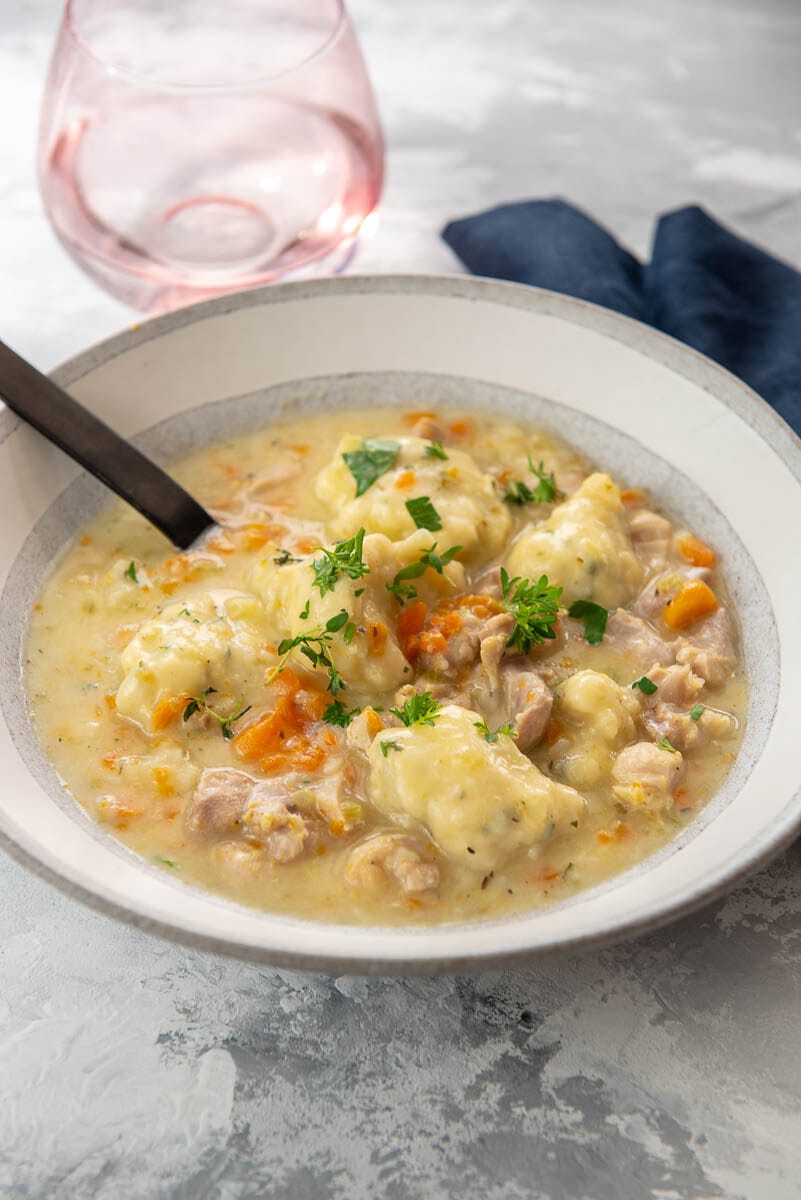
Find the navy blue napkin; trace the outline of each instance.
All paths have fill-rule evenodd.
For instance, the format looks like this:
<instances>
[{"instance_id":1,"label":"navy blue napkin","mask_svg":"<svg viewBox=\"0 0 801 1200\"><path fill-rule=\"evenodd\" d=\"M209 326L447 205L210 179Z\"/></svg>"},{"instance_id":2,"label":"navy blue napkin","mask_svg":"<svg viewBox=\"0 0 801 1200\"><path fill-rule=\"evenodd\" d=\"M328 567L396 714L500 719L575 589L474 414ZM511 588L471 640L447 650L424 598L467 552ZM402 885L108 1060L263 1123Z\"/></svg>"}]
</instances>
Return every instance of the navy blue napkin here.
<instances>
[{"instance_id":1,"label":"navy blue napkin","mask_svg":"<svg viewBox=\"0 0 801 1200\"><path fill-rule=\"evenodd\" d=\"M561 200L540 200L502 206L449 224L442 233L445 240L472 273L543 287L602 305L660 329L713 359L747 382L801 434L801 275L756 246L736 236L699 207L691 206L661 216L656 227L650 262L644 264L617 243L611 234L579 210Z\"/></svg>"}]
</instances>

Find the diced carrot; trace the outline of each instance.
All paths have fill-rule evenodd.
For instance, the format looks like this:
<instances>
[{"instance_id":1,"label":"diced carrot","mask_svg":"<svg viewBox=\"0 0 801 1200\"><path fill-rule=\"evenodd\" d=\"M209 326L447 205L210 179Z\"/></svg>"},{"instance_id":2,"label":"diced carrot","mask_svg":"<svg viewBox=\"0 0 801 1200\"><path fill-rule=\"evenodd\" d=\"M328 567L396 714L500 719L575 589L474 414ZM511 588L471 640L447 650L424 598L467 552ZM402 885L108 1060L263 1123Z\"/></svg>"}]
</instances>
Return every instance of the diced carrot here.
<instances>
[{"instance_id":1,"label":"diced carrot","mask_svg":"<svg viewBox=\"0 0 801 1200\"><path fill-rule=\"evenodd\" d=\"M289 449L293 450L296 454L304 455L308 453L310 448L308 444L301 443L299 444L289 444Z\"/></svg>"},{"instance_id":2,"label":"diced carrot","mask_svg":"<svg viewBox=\"0 0 801 1200\"><path fill-rule=\"evenodd\" d=\"M427 605L421 601L417 601L403 607L398 618L397 627L398 637L402 643L421 631L424 625L427 613Z\"/></svg>"},{"instance_id":3,"label":"diced carrot","mask_svg":"<svg viewBox=\"0 0 801 1200\"><path fill-rule=\"evenodd\" d=\"M160 731L168 727L185 708L190 699L186 693L179 696L168 697L158 701L153 710L152 723L154 731Z\"/></svg>"},{"instance_id":4,"label":"diced carrot","mask_svg":"<svg viewBox=\"0 0 801 1200\"><path fill-rule=\"evenodd\" d=\"M319 844L316 848L315 853L318 857L323 857L327 852L327 847L323 844Z\"/></svg>"},{"instance_id":5,"label":"diced carrot","mask_svg":"<svg viewBox=\"0 0 801 1200\"><path fill-rule=\"evenodd\" d=\"M543 739L546 746L552 746L564 735L564 727L557 719L551 718L548 722Z\"/></svg>"},{"instance_id":6,"label":"diced carrot","mask_svg":"<svg viewBox=\"0 0 801 1200\"><path fill-rule=\"evenodd\" d=\"M388 627L382 622L370 622L368 626L368 654L373 655L383 655L385 651L388 634Z\"/></svg>"},{"instance_id":7,"label":"diced carrot","mask_svg":"<svg viewBox=\"0 0 801 1200\"><path fill-rule=\"evenodd\" d=\"M222 531L206 541L206 548L210 551L214 553L226 555L233 553L236 547L229 534Z\"/></svg>"},{"instance_id":8,"label":"diced carrot","mask_svg":"<svg viewBox=\"0 0 801 1200\"><path fill-rule=\"evenodd\" d=\"M500 483L505 483L512 477L513 473L510 468L505 468L498 474L497 478Z\"/></svg>"},{"instance_id":9,"label":"diced carrot","mask_svg":"<svg viewBox=\"0 0 801 1200\"><path fill-rule=\"evenodd\" d=\"M696 579L688 582L680 590L667 604L663 612L663 619L670 628L676 630L685 628L703 617L715 612L719 605L714 592L704 581Z\"/></svg>"},{"instance_id":10,"label":"diced carrot","mask_svg":"<svg viewBox=\"0 0 801 1200\"><path fill-rule=\"evenodd\" d=\"M117 755L113 752L108 752L101 757L100 761L102 766L106 769L112 771L117 769Z\"/></svg>"},{"instance_id":11,"label":"diced carrot","mask_svg":"<svg viewBox=\"0 0 801 1200\"><path fill-rule=\"evenodd\" d=\"M636 488L626 488L621 491L621 499L623 504L627 507L643 507L647 502L647 497L642 489Z\"/></svg>"},{"instance_id":12,"label":"diced carrot","mask_svg":"<svg viewBox=\"0 0 801 1200\"><path fill-rule=\"evenodd\" d=\"M169 769L162 767L155 767L153 770L154 781L159 795L166 797L174 794L174 790L170 783Z\"/></svg>"},{"instance_id":13,"label":"diced carrot","mask_svg":"<svg viewBox=\"0 0 801 1200\"><path fill-rule=\"evenodd\" d=\"M407 425L412 426L420 420L424 419L437 420L437 414L433 412L423 411L413 411L403 414L402 421Z\"/></svg>"},{"instance_id":14,"label":"diced carrot","mask_svg":"<svg viewBox=\"0 0 801 1200\"><path fill-rule=\"evenodd\" d=\"M426 654L433 655L444 652L447 646L447 639L443 633L437 629L430 629L420 634L416 640L417 644L416 648Z\"/></svg>"},{"instance_id":15,"label":"diced carrot","mask_svg":"<svg viewBox=\"0 0 801 1200\"><path fill-rule=\"evenodd\" d=\"M540 875L541 882L551 882L559 878L562 872L552 869L544 869Z\"/></svg>"},{"instance_id":16,"label":"diced carrot","mask_svg":"<svg viewBox=\"0 0 801 1200\"><path fill-rule=\"evenodd\" d=\"M329 831L333 837L341 837L345 831L345 827L344 822L340 819L332 819L329 823Z\"/></svg>"},{"instance_id":17,"label":"diced carrot","mask_svg":"<svg viewBox=\"0 0 801 1200\"><path fill-rule=\"evenodd\" d=\"M596 836L598 841L602 844L609 844L614 840L614 836L608 831L604 829L599 831Z\"/></svg>"},{"instance_id":18,"label":"diced carrot","mask_svg":"<svg viewBox=\"0 0 801 1200\"><path fill-rule=\"evenodd\" d=\"M293 695L298 691L301 682L299 677L296 672L289 667L285 667L272 681L272 685L275 692L280 695Z\"/></svg>"},{"instance_id":19,"label":"diced carrot","mask_svg":"<svg viewBox=\"0 0 801 1200\"><path fill-rule=\"evenodd\" d=\"M261 549L270 539L270 534L267 526L263 525L255 524L246 527L237 534L237 543L243 550L252 550Z\"/></svg>"},{"instance_id":20,"label":"diced carrot","mask_svg":"<svg viewBox=\"0 0 801 1200\"><path fill-rule=\"evenodd\" d=\"M335 746L337 743L336 735L330 730L325 730L322 735L322 739L325 744L331 747Z\"/></svg>"},{"instance_id":21,"label":"diced carrot","mask_svg":"<svg viewBox=\"0 0 801 1200\"><path fill-rule=\"evenodd\" d=\"M716 555L714 550L698 538L691 534L686 534L679 539L678 544L680 552L686 561L695 566L713 568L716 563Z\"/></svg>"},{"instance_id":22,"label":"diced carrot","mask_svg":"<svg viewBox=\"0 0 801 1200\"><path fill-rule=\"evenodd\" d=\"M104 698L107 707L112 711L116 710L116 695L113 693L106 693Z\"/></svg>"},{"instance_id":23,"label":"diced carrot","mask_svg":"<svg viewBox=\"0 0 801 1200\"><path fill-rule=\"evenodd\" d=\"M458 608L469 608L477 617L486 618L504 611L502 605L491 596L483 594L470 594L460 597L456 603Z\"/></svg>"},{"instance_id":24,"label":"diced carrot","mask_svg":"<svg viewBox=\"0 0 801 1200\"><path fill-rule=\"evenodd\" d=\"M308 538L300 539L294 544L296 549L305 554L310 554L319 548L319 542L320 541Z\"/></svg>"},{"instance_id":25,"label":"diced carrot","mask_svg":"<svg viewBox=\"0 0 801 1200\"><path fill-rule=\"evenodd\" d=\"M414 471L410 469L406 469L399 474L395 481L395 487L399 489L406 489L414 486L416 479L416 475Z\"/></svg>"},{"instance_id":26,"label":"diced carrot","mask_svg":"<svg viewBox=\"0 0 801 1200\"><path fill-rule=\"evenodd\" d=\"M329 703L328 695L317 690L306 689L296 695L295 700L296 706L300 700L302 715L310 721L320 720Z\"/></svg>"},{"instance_id":27,"label":"diced carrot","mask_svg":"<svg viewBox=\"0 0 801 1200\"><path fill-rule=\"evenodd\" d=\"M368 707L363 711L365 712L367 728L369 733L373 737L384 728L383 722L379 714L371 707Z\"/></svg>"},{"instance_id":28,"label":"diced carrot","mask_svg":"<svg viewBox=\"0 0 801 1200\"><path fill-rule=\"evenodd\" d=\"M449 424L448 428L450 433L457 437L461 437L470 433L472 429L472 423L464 420L457 420Z\"/></svg>"}]
</instances>

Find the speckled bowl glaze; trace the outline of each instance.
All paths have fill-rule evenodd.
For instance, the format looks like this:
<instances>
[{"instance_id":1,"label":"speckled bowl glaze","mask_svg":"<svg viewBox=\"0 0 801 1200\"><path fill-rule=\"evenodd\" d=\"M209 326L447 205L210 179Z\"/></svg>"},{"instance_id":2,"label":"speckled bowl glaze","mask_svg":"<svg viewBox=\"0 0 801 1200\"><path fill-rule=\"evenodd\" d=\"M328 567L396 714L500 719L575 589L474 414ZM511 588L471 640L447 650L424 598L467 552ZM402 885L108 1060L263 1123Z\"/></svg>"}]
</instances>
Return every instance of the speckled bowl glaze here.
<instances>
[{"instance_id":1,"label":"speckled bowl glaze","mask_svg":"<svg viewBox=\"0 0 801 1200\"><path fill-rule=\"evenodd\" d=\"M242 907L184 884L147 864L97 827L63 788L39 747L26 704L22 674L28 615L44 575L82 525L107 500L102 488L6 411L0 412L0 773L0 829L11 852L81 899L125 920L192 944L263 961L334 971L397 972L474 970L549 951L593 945L647 930L703 904L766 861L793 837L801 824L798 757L801 703L800 555L793 550L801 524L801 444L772 410L735 378L686 348L635 322L578 301L527 288L476 279L381 276L284 285L219 299L154 320L103 343L59 368L56 379L158 459L166 462L198 445L293 414L379 403L418 407L457 405L522 417L553 429L631 485L645 485L668 510L705 532L720 549L741 619L751 698L743 747L724 788L679 838L639 866L548 910L494 921L418 928L343 927L276 916Z\"/></svg>"}]
</instances>

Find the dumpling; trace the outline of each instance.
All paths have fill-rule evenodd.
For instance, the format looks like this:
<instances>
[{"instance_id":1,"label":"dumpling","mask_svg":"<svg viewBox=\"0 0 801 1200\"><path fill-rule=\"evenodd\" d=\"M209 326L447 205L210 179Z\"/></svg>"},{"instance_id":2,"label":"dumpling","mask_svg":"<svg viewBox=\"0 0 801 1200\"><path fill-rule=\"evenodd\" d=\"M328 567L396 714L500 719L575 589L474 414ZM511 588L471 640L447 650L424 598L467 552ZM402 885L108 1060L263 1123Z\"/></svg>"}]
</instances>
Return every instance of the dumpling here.
<instances>
[{"instance_id":1,"label":"dumpling","mask_svg":"<svg viewBox=\"0 0 801 1200\"><path fill-rule=\"evenodd\" d=\"M569 604L578 599L590 600L607 608L623 606L629 601L642 581L643 569L634 552L627 529L619 490L607 474L596 473L586 479L572 497L555 508L546 522L523 532L514 544L508 556L507 567L510 575L536 579L545 573L552 584L562 585L564 603Z\"/></svg>"},{"instance_id":2,"label":"dumpling","mask_svg":"<svg viewBox=\"0 0 801 1200\"><path fill-rule=\"evenodd\" d=\"M401 568L419 560L422 554L432 546L433 536L422 529L401 544L394 544L381 534L366 535L363 544L363 559L370 570L362 578L339 577L331 590L322 595L314 583L313 554L299 562L277 565L270 555L254 569L253 584L262 596L267 619L276 641L318 631L344 610L356 629L348 642L339 630L331 637L330 658L348 686L364 689L370 693L389 691L411 678L412 671L400 648L396 630L399 604L386 587ZM414 583L421 598L428 600L463 587L464 571L460 563L451 561L440 575L430 569Z\"/></svg>"},{"instance_id":3,"label":"dumpling","mask_svg":"<svg viewBox=\"0 0 801 1200\"><path fill-rule=\"evenodd\" d=\"M568 677L557 691L553 712L557 725L565 726L565 735L552 747L555 770L574 787L587 788L595 786L608 776L614 760L614 752L637 737L635 721L640 711L640 702L630 688L622 688L607 675L590 670L582 670Z\"/></svg>"},{"instance_id":4,"label":"dumpling","mask_svg":"<svg viewBox=\"0 0 801 1200\"><path fill-rule=\"evenodd\" d=\"M346 435L342 439L332 460L317 476L316 494L330 509L329 528L335 537L350 537L362 527L369 533L384 533L391 541L399 541L415 533L416 525L406 506L407 501L428 497L441 522L441 529L431 532L441 551L457 544L463 548L459 557L487 559L499 553L509 533L511 521L508 509L498 494L492 476L481 471L469 454L448 447L446 460L426 455L429 441L416 437L402 437L391 441L399 447L390 467L381 474L358 497L356 480L342 455L363 449L365 440L355 435Z\"/></svg>"},{"instance_id":5,"label":"dumpling","mask_svg":"<svg viewBox=\"0 0 801 1200\"><path fill-rule=\"evenodd\" d=\"M442 708L434 724L385 729L374 738L367 753L370 765L369 796L375 806L400 822L409 817L426 825L435 841L455 863L485 874L522 849L541 846L581 817L586 803L577 791L549 779L505 736L490 744L476 727L477 713L454 705Z\"/></svg>"},{"instance_id":6,"label":"dumpling","mask_svg":"<svg viewBox=\"0 0 801 1200\"><path fill-rule=\"evenodd\" d=\"M235 702L255 686L263 685L266 669L276 658L267 651L263 609L257 597L234 591L216 590L168 606L156 617L144 624L122 653L121 662L124 675L116 696L116 712L137 722L151 733L165 726L163 703L200 695L206 687L213 687L221 700Z\"/></svg>"}]
</instances>

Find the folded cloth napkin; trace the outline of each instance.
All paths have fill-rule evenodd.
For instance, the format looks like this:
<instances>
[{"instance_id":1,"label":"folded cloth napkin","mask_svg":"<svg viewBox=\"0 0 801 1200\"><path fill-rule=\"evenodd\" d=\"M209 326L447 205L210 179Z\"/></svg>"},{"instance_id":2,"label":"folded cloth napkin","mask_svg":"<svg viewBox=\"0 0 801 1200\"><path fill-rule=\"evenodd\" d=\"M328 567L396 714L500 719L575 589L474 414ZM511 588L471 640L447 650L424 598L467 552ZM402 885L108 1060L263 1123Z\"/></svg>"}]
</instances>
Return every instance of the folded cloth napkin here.
<instances>
[{"instance_id":1,"label":"folded cloth napkin","mask_svg":"<svg viewBox=\"0 0 801 1200\"><path fill-rule=\"evenodd\" d=\"M657 225L649 263L644 264L617 243L610 233L569 203L554 199L505 205L449 224L442 233L445 240L472 273L543 287L602 305L651 325L697 349L740 377L768 402L801 434L801 275L756 246L736 236L699 207L691 206L661 216Z\"/></svg>"}]
</instances>

